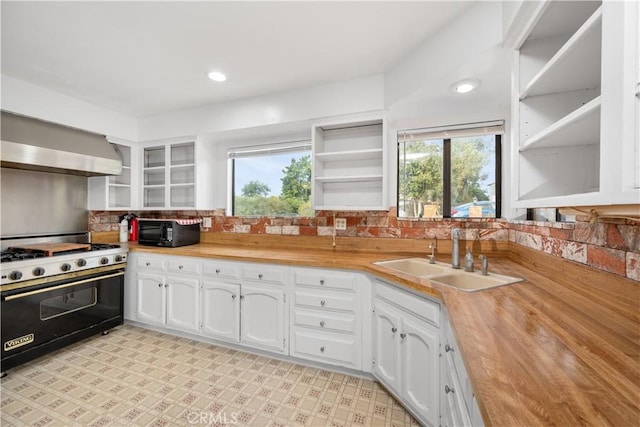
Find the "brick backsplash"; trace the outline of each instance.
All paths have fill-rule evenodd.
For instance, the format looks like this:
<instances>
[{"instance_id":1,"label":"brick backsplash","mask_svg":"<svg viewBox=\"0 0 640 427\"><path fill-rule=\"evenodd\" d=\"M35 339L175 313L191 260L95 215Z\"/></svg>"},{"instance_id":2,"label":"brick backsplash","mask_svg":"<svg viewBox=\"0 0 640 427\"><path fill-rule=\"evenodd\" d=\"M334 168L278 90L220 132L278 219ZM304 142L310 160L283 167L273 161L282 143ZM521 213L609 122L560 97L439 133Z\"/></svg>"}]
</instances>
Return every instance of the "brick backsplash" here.
<instances>
[{"instance_id":1,"label":"brick backsplash","mask_svg":"<svg viewBox=\"0 0 640 427\"><path fill-rule=\"evenodd\" d=\"M602 219L592 224L587 217L578 217L575 223L563 223L528 221L508 221L501 219L407 219L397 218L395 208L388 211L335 212L335 217L347 219L347 229L335 232L338 236L351 237L451 240L451 229L457 227L461 229L461 239L466 240L483 240L508 241L635 280L640 282L640 222L628 219ZM283 235L292 236L330 236L333 232L334 212L318 211L313 218L260 217L256 218L226 216L224 209L210 210L142 211L133 213L146 218L193 218L212 217L212 227L201 231L206 232ZM119 217L130 211L89 211L90 232L117 231Z\"/></svg>"}]
</instances>

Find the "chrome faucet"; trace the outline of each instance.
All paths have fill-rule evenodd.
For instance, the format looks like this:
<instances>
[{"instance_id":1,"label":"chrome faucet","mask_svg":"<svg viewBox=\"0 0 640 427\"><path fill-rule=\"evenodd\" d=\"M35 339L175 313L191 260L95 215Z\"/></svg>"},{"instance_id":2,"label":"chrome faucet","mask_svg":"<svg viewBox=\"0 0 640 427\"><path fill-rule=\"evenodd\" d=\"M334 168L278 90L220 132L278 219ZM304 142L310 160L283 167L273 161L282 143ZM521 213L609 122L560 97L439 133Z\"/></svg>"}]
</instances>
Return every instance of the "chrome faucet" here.
<instances>
[{"instance_id":1,"label":"chrome faucet","mask_svg":"<svg viewBox=\"0 0 640 427\"><path fill-rule=\"evenodd\" d=\"M429 245L429 249L431 250L431 254L429 257L429 263L431 264L435 264L435 246L432 241Z\"/></svg>"},{"instance_id":2,"label":"chrome faucet","mask_svg":"<svg viewBox=\"0 0 640 427\"><path fill-rule=\"evenodd\" d=\"M482 275L487 276L488 274L488 257L487 259L486 255L479 255L479 257L481 261L481 269Z\"/></svg>"},{"instance_id":3,"label":"chrome faucet","mask_svg":"<svg viewBox=\"0 0 640 427\"><path fill-rule=\"evenodd\" d=\"M460 269L459 247L460 229L458 228L453 228L452 231L453 246L452 247L452 269Z\"/></svg>"}]
</instances>

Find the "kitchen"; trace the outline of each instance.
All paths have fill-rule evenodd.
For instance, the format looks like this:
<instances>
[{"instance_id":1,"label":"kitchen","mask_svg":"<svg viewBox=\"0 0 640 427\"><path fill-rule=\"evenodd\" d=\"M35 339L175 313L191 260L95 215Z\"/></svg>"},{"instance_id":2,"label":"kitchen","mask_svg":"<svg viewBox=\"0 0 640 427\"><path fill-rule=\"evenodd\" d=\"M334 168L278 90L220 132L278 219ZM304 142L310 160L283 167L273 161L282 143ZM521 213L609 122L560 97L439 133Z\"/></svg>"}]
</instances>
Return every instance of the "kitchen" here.
<instances>
[{"instance_id":1,"label":"kitchen","mask_svg":"<svg viewBox=\"0 0 640 427\"><path fill-rule=\"evenodd\" d=\"M87 326L87 338L8 369L2 381L2 422L9 425L122 424L369 425L543 425L550 424L633 425L640 416L639 374L640 188L638 6L635 2L335 2L61 3L2 2L2 249L33 235L70 234L71 245L112 244L120 247L80 253L88 265L79 268L76 252L48 258L3 263L3 310L14 289L5 290L5 276L24 264L24 279L42 281L34 272L69 269L76 275L96 267L118 275L121 314L98 328ZM31 135L75 134L106 139L117 153L105 153L99 177L72 172L53 155L38 159L40 171L16 169L6 126L13 120L26 122L28 147ZM124 217L198 223L201 230L198 244L169 248L118 242ZM456 189L456 162L464 151L456 142L472 136L491 139L482 153L489 161L474 197L491 202L489 212ZM287 154L287 163L271 169L292 171L309 156L308 198L285 206L287 187L278 188L257 165L277 152ZM435 151L444 176L418 199L403 174ZM247 203L265 199L278 209L312 213L239 215ZM6 338L3 316L3 351L28 349L28 330ZM518 281L470 293L454 288L470 282L490 285L503 276ZM225 83L206 79L210 71L226 72ZM86 160L84 142L73 144L75 157ZM464 203L470 204L462 219L454 216ZM285 388L272 391L257 379ZM462 82L474 90L456 93Z\"/></svg>"}]
</instances>

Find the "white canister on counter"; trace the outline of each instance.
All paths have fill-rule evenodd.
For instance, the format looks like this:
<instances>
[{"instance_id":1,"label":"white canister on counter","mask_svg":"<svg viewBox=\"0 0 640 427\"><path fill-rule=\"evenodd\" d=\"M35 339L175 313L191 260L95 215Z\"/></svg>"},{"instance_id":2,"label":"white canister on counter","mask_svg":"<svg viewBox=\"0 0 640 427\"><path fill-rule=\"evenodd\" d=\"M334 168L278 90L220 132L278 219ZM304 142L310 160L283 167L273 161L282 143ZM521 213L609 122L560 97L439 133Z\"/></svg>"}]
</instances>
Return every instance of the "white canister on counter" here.
<instances>
[{"instance_id":1,"label":"white canister on counter","mask_svg":"<svg viewBox=\"0 0 640 427\"><path fill-rule=\"evenodd\" d=\"M123 219L120 223L119 228L119 241L122 242L127 242L128 240L128 236L129 232L128 227L128 223L127 219Z\"/></svg>"}]
</instances>

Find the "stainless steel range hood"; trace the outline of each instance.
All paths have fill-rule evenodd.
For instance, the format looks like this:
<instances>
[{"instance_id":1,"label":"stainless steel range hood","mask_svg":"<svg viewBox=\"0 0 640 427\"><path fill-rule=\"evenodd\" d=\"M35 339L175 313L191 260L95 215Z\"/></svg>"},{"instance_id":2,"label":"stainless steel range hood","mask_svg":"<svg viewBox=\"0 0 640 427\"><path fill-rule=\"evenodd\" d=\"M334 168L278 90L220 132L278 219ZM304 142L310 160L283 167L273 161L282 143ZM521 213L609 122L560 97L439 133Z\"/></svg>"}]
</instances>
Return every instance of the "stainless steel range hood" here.
<instances>
[{"instance_id":1,"label":"stainless steel range hood","mask_svg":"<svg viewBox=\"0 0 640 427\"><path fill-rule=\"evenodd\" d=\"M0 163L2 167L60 173L86 176L119 175L122 171L122 162L104 136L99 135L68 127L2 111L1 116L1 128Z\"/></svg>"}]
</instances>

